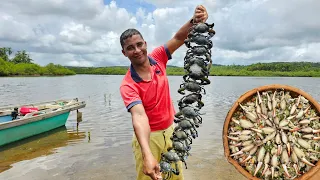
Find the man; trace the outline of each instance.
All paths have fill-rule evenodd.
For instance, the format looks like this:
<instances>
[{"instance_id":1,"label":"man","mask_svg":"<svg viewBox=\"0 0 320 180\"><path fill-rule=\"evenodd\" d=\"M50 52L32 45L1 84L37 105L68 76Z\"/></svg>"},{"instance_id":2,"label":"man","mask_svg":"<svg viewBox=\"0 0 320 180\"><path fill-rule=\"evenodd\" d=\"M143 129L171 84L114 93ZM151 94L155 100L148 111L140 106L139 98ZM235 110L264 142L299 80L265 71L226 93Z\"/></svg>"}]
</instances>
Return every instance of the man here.
<instances>
[{"instance_id":1,"label":"man","mask_svg":"<svg viewBox=\"0 0 320 180\"><path fill-rule=\"evenodd\" d=\"M174 37L165 44L156 48L148 55L147 52L147 44L140 32L134 29L129 29L123 32L120 38L120 42L122 47L122 53L131 61L131 65L122 82L120 88L120 92L127 110L131 113L133 127L135 132L132 144L136 162L137 179L140 180L150 179L154 180L161 179L161 175L159 165L161 158L161 153L166 152L168 147L172 146L170 138L173 132L174 127L173 123L175 111L170 95L168 80L166 76L166 69L167 61L171 59L171 55L182 45L187 37L188 31L192 26L192 21L195 23L207 21L208 15L206 10L201 4L195 8L193 17L178 30ZM180 160L179 165L180 175L173 175L173 179L183 179L182 170L183 168Z\"/></svg>"}]
</instances>

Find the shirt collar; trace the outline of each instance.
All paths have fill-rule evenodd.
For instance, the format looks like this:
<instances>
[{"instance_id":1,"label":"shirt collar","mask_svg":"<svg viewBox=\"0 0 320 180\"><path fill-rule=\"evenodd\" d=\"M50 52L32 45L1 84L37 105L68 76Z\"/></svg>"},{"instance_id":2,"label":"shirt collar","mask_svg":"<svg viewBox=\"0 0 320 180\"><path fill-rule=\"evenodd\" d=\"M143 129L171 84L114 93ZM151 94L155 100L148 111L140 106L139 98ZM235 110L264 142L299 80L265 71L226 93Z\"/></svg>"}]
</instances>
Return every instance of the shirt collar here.
<instances>
[{"instance_id":1,"label":"shirt collar","mask_svg":"<svg viewBox=\"0 0 320 180\"><path fill-rule=\"evenodd\" d=\"M131 76L133 80L137 83L142 81L142 79L135 70L132 65L131 63L130 68ZM154 59L149 56L148 57L149 61L151 65L152 66L157 64L157 63Z\"/></svg>"}]
</instances>

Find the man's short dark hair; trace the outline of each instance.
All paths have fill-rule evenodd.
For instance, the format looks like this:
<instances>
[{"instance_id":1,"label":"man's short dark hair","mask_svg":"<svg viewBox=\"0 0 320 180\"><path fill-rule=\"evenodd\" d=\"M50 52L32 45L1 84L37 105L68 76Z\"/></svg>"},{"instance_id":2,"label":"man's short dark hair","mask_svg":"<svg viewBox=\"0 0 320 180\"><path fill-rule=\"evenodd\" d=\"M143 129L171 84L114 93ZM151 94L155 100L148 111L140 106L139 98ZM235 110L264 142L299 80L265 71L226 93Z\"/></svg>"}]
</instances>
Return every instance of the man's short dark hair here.
<instances>
[{"instance_id":1,"label":"man's short dark hair","mask_svg":"<svg viewBox=\"0 0 320 180\"><path fill-rule=\"evenodd\" d=\"M124 42L126 39L132 37L134 35L140 35L143 40L143 37L139 31L135 29L131 28L132 29L128 29L123 32L120 37L120 42L123 49Z\"/></svg>"}]
</instances>

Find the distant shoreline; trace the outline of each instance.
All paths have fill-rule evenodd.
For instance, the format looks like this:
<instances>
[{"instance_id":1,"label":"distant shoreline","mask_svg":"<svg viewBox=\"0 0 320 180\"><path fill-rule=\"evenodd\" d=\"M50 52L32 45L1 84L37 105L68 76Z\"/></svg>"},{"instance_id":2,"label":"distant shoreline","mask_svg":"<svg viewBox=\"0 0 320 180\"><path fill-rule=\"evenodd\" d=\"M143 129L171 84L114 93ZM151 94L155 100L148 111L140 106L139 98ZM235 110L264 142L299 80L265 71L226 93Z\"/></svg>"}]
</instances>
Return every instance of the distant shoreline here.
<instances>
[{"instance_id":1,"label":"distant shoreline","mask_svg":"<svg viewBox=\"0 0 320 180\"><path fill-rule=\"evenodd\" d=\"M260 63L249 65L221 65L213 64L210 69L210 76L241 76L264 77L320 77L320 63L304 62L276 62L272 63ZM127 71L129 67L123 66L115 66L111 67L65 67L71 70L77 74L87 74L110 75L124 75ZM186 74L185 69L182 67L168 66L166 71L167 75L172 76L182 76Z\"/></svg>"},{"instance_id":2,"label":"distant shoreline","mask_svg":"<svg viewBox=\"0 0 320 180\"><path fill-rule=\"evenodd\" d=\"M251 77L320 77L320 63L306 62L274 62L272 63L259 63L248 65L223 65L213 64L210 69L210 73L209 76L231 76L238 77L236 76ZM61 76L67 76L79 74L96 75L125 75L129 66L96 67L78 67L55 65L51 63L46 66L42 67L38 65L34 64L14 64L6 62L4 69L1 74L1 66L0 69L0 77L33 77L46 76L50 77ZM168 66L166 72L168 76L182 76L186 74L184 67Z\"/></svg>"}]
</instances>

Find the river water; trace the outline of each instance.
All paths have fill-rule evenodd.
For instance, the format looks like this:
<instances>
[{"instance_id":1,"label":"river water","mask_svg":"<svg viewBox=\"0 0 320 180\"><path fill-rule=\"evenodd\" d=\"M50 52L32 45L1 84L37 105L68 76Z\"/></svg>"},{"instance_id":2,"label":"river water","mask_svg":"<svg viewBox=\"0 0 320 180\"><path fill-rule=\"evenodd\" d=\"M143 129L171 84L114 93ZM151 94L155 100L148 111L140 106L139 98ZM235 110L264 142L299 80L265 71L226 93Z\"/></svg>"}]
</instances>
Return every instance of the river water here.
<instances>
[{"instance_id":1,"label":"river water","mask_svg":"<svg viewBox=\"0 0 320 180\"><path fill-rule=\"evenodd\" d=\"M135 179L135 169L133 156L131 148L132 128L130 114L126 111L119 92L119 86L123 77L119 75L76 75L63 77L10 77L0 78L0 107L2 106L72 98L76 97L87 102L87 106L80 110L83 114L83 119L77 130L76 121L76 112L71 113L65 127L0 148L0 180L54 180L93 179L128 180ZM199 137L193 141L191 155L187 161L189 169L184 169L185 180L210 179L219 179L224 180L237 178L237 180L245 179L224 157L222 141L222 130L225 117L234 102L247 91L257 87L269 84L282 84L296 87L308 93L319 102L320 100L320 78L256 77L210 77L212 84L205 86L207 94L202 97L205 104L201 111L205 113L202 126L198 129ZM177 109L177 102L182 96L176 92L182 82L182 76L169 76L171 94Z\"/></svg>"}]
</instances>

